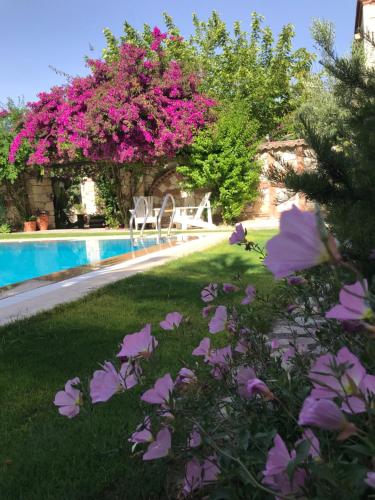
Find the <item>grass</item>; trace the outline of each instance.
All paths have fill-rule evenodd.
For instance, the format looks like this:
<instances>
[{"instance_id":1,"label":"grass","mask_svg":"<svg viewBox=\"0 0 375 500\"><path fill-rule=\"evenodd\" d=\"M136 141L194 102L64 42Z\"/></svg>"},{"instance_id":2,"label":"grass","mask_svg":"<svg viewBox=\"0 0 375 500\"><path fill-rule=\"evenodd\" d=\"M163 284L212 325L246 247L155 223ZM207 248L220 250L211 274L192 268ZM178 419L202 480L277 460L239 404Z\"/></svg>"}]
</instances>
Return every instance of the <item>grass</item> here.
<instances>
[{"instance_id":1,"label":"grass","mask_svg":"<svg viewBox=\"0 0 375 500\"><path fill-rule=\"evenodd\" d=\"M231 281L239 274L245 283L250 281L264 292L272 292L273 280L255 257L238 247L229 247L225 242L205 252L191 255L149 272L132 277L102 289L81 300L0 329L0 433L1 437L0 460L0 483L1 499L14 500L161 499L165 499L166 460L144 464L139 457L131 457L126 439L142 419L139 398L140 388L116 397L103 406L98 405L90 416L69 420L59 416L52 403L55 392L61 388L67 379L78 376L85 381L98 366L99 362L111 359L124 335L138 330L147 322L153 323L154 333L159 341L159 346L145 369L148 385L152 385L154 380L168 371L174 376L183 363L192 363L191 351L207 333L207 322L201 316L200 289L209 282ZM193 324L183 333L162 332L157 325L166 313L175 310L190 316ZM272 235L273 231L258 231L250 236L262 244Z\"/></svg>"},{"instance_id":2,"label":"grass","mask_svg":"<svg viewBox=\"0 0 375 500\"><path fill-rule=\"evenodd\" d=\"M34 232L30 233L26 232L8 233L0 233L0 240L27 239L37 239L44 238L51 239L55 238L90 237L119 236L129 236L130 234L129 230L104 230L100 231L90 230L85 230L73 229L75 230L63 231ZM203 229L196 229L187 231L177 230L173 229L173 233L182 233L186 234L203 233L207 233L207 230ZM209 231L212 232L227 232L232 228L229 226L227 227L219 228ZM156 230L146 230L144 234L145 236L158 234ZM135 236L139 235L140 231L134 231ZM167 231L163 228L162 232L163 234Z\"/></svg>"}]
</instances>

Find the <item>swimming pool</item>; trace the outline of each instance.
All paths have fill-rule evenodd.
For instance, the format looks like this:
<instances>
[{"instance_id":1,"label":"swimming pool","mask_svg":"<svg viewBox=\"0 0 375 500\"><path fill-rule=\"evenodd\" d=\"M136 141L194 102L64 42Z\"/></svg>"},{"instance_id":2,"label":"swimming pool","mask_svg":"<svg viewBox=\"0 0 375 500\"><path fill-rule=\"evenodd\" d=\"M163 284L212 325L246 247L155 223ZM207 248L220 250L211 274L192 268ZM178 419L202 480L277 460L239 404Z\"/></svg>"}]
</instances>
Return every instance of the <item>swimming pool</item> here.
<instances>
[{"instance_id":1,"label":"swimming pool","mask_svg":"<svg viewBox=\"0 0 375 500\"><path fill-rule=\"evenodd\" d=\"M156 238L146 238L139 240L121 239L103 239L91 238L86 240L30 241L0 243L0 287L11 285L24 281L61 271L98 262L113 257L156 246L167 241L165 237L158 242Z\"/></svg>"}]
</instances>

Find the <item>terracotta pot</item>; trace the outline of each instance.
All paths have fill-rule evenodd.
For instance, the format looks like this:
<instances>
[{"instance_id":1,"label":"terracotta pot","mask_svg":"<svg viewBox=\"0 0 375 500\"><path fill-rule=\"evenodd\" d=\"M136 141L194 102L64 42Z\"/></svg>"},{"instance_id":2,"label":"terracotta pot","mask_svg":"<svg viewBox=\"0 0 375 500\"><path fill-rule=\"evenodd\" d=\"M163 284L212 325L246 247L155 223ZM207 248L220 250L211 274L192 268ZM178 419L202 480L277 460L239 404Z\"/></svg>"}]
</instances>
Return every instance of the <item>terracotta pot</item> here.
<instances>
[{"instance_id":1,"label":"terracotta pot","mask_svg":"<svg viewBox=\"0 0 375 500\"><path fill-rule=\"evenodd\" d=\"M48 230L49 222L49 217L47 214L43 214L37 217L37 225L39 230L43 231Z\"/></svg>"},{"instance_id":2,"label":"terracotta pot","mask_svg":"<svg viewBox=\"0 0 375 500\"><path fill-rule=\"evenodd\" d=\"M32 232L37 230L37 222L35 221L25 221L24 224L24 232Z\"/></svg>"}]
</instances>

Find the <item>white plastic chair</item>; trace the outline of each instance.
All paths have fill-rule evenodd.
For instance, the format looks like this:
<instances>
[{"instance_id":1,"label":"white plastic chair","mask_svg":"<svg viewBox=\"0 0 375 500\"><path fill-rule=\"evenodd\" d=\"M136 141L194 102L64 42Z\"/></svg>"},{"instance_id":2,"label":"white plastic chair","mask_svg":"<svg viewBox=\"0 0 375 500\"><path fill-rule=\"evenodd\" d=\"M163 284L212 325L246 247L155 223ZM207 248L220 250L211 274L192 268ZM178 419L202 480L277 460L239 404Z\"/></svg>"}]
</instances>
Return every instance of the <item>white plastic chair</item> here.
<instances>
[{"instance_id":1,"label":"white plastic chair","mask_svg":"<svg viewBox=\"0 0 375 500\"><path fill-rule=\"evenodd\" d=\"M195 227L209 229L214 229L216 226L212 222L212 214L210 200L211 192L207 192L203 197L199 205L198 206L194 206L176 207L175 212L174 219L174 223L181 225L181 229L185 230L189 227ZM203 219L203 215L205 210L207 211L207 221Z\"/></svg>"},{"instance_id":2,"label":"white plastic chair","mask_svg":"<svg viewBox=\"0 0 375 500\"><path fill-rule=\"evenodd\" d=\"M133 197L134 205L134 209L130 210L131 215L129 223L129 227L132 237L133 229L133 225L136 230L138 230L138 226L141 225L141 236L143 236L143 232L146 224L147 223L157 224L157 217L153 215L152 210L153 200L153 196L149 197Z\"/></svg>"}]
</instances>

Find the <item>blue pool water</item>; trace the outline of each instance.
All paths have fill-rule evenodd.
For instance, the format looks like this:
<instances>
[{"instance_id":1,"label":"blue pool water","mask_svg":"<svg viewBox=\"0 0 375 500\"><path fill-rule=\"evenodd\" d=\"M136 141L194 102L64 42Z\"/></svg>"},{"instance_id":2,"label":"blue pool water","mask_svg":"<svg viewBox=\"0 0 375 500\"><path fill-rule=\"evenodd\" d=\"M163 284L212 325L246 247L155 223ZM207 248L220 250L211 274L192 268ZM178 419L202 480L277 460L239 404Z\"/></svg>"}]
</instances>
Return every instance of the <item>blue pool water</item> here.
<instances>
[{"instance_id":1,"label":"blue pool water","mask_svg":"<svg viewBox=\"0 0 375 500\"><path fill-rule=\"evenodd\" d=\"M20 282L52 273L100 261L112 257L151 247L157 245L157 238L147 238L140 240L133 240L133 246L130 239L90 239L84 240L50 241L14 242L0 243L0 287ZM160 243L166 242L164 238Z\"/></svg>"}]
</instances>

